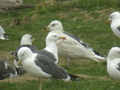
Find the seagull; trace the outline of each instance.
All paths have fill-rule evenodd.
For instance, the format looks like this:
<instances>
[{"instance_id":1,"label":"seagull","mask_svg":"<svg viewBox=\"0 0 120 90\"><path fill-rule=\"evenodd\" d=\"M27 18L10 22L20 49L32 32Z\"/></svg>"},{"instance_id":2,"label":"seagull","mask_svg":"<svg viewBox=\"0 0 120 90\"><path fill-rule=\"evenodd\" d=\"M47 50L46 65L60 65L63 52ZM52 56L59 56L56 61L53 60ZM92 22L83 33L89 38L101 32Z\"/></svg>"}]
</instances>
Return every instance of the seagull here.
<instances>
[{"instance_id":1,"label":"seagull","mask_svg":"<svg viewBox=\"0 0 120 90\"><path fill-rule=\"evenodd\" d=\"M54 63L56 63L57 65L58 61L58 57L53 53L52 55L51 52L47 51L46 49L40 50L36 49L38 48L33 45L32 44L32 43L34 40L32 36L33 35L26 33L28 34L24 34L21 39L20 44L20 45L16 50L15 52L12 52L12 55L16 57L15 58L14 63L16 67L19 67L18 63L18 59L17 54L18 50L23 47L27 47L31 49L32 51L33 52L46 55L54 61ZM56 49L56 48L55 47L55 49Z\"/></svg>"},{"instance_id":2,"label":"seagull","mask_svg":"<svg viewBox=\"0 0 120 90\"><path fill-rule=\"evenodd\" d=\"M109 17L109 19L111 22L111 28L114 34L119 38L120 38L120 12L116 12L118 11L111 13Z\"/></svg>"},{"instance_id":3,"label":"seagull","mask_svg":"<svg viewBox=\"0 0 120 90\"><path fill-rule=\"evenodd\" d=\"M107 58L107 71L111 78L112 77L113 79L120 80L120 47L112 47L109 52Z\"/></svg>"},{"instance_id":4,"label":"seagull","mask_svg":"<svg viewBox=\"0 0 120 90\"><path fill-rule=\"evenodd\" d=\"M14 65L10 64L7 60L1 59L0 60L0 80L3 80L7 78L11 78L16 77L22 75L23 75L24 71L24 70L20 68L16 68Z\"/></svg>"},{"instance_id":5,"label":"seagull","mask_svg":"<svg viewBox=\"0 0 120 90\"><path fill-rule=\"evenodd\" d=\"M15 58L14 61L14 65L19 68L19 67L23 68L22 67L18 65L18 60L17 53L19 49L25 46L31 48L31 50L36 51L38 49L36 47L32 45L32 43L34 39L33 40L32 35L27 33L28 34L24 34L21 39L20 42L20 46L17 47L16 50L11 52L11 56L12 54Z\"/></svg>"},{"instance_id":6,"label":"seagull","mask_svg":"<svg viewBox=\"0 0 120 90\"><path fill-rule=\"evenodd\" d=\"M48 30L52 33L59 33L66 37L66 41L65 39L62 44L61 41L58 41L57 44L58 50L58 54L61 56L67 57L67 64L69 65L70 58L74 58L75 60L75 58L79 59L82 58L86 58L91 59L97 62L102 61L106 60L105 59L104 57L100 56L100 54L95 51L85 43L82 41L77 37L71 34L64 31L63 26L61 22L57 20L55 20L51 22L50 23L48 26Z\"/></svg>"},{"instance_id":7,"label":"seagull","mask_svg":"<svg viewBox=\"0 0 120 90\"><path fill-rule=\"evenodd\" d=\"M1 25L0 28L0 39L3 40L8 40L8 37L5 31Z\"/></svg>"},{"instance_id":8,"label":"seagull","mask_svg":"<svg viewBox=\"0 0 120 90\"><path fill-rule=\"evenodd\" d=\"M41 82L42 80L40 79L45 78L51 78L60 79L66 81L66 82L71 80L72 78L72 76L66 72L66 70L61 67L57 64L54 63L52 59L53 58L51 58L45 54L44 53L42 54L35 52L32 51L31 48L27 47L23 47L19 49L17 53L18 58L20 63L24 66L23 67L26 71L27 72L34 76L39 77ZM51 54L55 54L56 58L57 56L58 58L57 51L56 41L61 40L65 40L65 36L64 38L63 36L59 34L59 35L55 33L48 33L47 37L46 38L46 47L43 49L45 50L51 53ZM41 84L40 86L40 90L41 90Z\"/></svg>"}]
</instances>

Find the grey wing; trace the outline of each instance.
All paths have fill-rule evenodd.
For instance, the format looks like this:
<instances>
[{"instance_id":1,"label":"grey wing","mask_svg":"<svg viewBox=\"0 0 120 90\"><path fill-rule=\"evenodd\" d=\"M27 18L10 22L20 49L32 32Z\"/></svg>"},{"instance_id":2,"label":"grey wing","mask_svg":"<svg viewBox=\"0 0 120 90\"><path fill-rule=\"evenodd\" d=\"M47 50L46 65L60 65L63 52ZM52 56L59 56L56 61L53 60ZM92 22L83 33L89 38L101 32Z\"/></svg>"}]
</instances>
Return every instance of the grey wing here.
<instances>
[{"instance_id":1,"label":"grey wing","mask_svg":"<svg viewBox=\"0 0 120 90\"><path fill-rule=\"evenodd\" d=\"M51 59L51 61L52 59L54 63L56 60L57 60L53 54L49 52L44 49L42 50L38 50L39 55L40 54L45 55Z\"/></svg>"},{"instance_id":2,"label":"grey wing","mask_svg":"<svg viewBox=\"0 0 120 90\"><path fill-rule=\"evenodd\" d=\"M117 70L120 71L120 63L118 63L117 66Z\"/></svg>"},{"instance_id":3,"label":"grey wing","mask_svg":"<svg viewBox=\"0 0 120 90\"><path fill-rule=\"evenodd\" d=\"M2 27L1 25L0 28L0 34L5 34L5 32L3 28Z\"/></svg>"},{"instance_id":4,"label":"grey wing","mask_svg":"<svg viewBox=\"0 0 120 90\"><path fill-rule=\"evenodd\" d=\"M26 47L30 48L33 52L37 52L37 48L35 46L31 45L22 45L18 47L17 48L17 49L11 53L14 57L15 56L16 61L18 61L17 52L18 52L20 48L25 47Z\"/></svg>"},{"instance_id":5,"label":"grey wing","mask_svg":"<svg viewBox=\"0 0 120 90\"><path fill-rule=\"evenodd\" d=\"M77 41L85 47L89 48L88 44L87 44L80 40L81 39L67 32L63 32L66 34L71 37Z\"/></svg>"},{"instance_id":6,"label":"grey wing","mask_svg":"<svg viewBox=\"0 0 120 90\"><path fill-rule=\"evenodd\" d=\"M117 28L120 32L120 24Z\"/></svg>"},{"instance_id":7,"label":"grey wing","mask_svg":"<svg viewBox=\"0 0 120 90\"><path fill-rule=\"evenodd\" d=\"M49 74L54 78L59 79L63 79L67 78L68 74L67 73L64 69L60 67L56 64L54 64L54 63L49 57L42 55L38 55L35 61L35 64L39 67L45 72Z\"/></svg>"}]
</instances>

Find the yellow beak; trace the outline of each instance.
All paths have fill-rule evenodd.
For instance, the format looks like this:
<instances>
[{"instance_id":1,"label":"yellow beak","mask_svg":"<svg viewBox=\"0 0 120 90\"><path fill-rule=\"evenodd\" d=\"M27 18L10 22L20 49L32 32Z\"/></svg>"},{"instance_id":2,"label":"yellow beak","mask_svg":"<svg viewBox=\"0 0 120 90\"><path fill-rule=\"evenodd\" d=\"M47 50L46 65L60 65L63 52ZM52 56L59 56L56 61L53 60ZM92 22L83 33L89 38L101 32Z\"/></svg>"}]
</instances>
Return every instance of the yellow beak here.
<instances>
[{"instance_id":1,"label":"yellow beak","mask_svg":"<svg viewBox=\"0 0 120 90\"><path fill-rule=\"evenodd\" d=\"M65 40L67 38L63 36L60 36L59 39L61 39Z\"/></svg>"}]
</instances>

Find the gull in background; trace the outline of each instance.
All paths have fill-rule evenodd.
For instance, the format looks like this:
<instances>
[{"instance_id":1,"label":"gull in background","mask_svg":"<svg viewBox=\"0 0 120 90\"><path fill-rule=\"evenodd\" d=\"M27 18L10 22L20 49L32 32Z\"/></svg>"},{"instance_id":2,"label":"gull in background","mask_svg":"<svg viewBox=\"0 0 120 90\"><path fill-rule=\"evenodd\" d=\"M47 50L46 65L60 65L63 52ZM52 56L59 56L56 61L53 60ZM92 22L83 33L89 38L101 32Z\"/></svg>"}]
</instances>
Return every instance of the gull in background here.
<instances>
[{"instance_id":1,"label":"gull in background","mask_svg":"<svg viewBox=\"0 0 120 90\"><path fill-rule=\"evenodd\" d=\"M0 28L0 39L3 40L8 40L8 37L5 31L1 25Z\"/></svg>"},{"instance_id":2,"label":"gull in background","mask_svg":"<svg viewBox=\"0 0 120 90\"><path fill-rule=\"evenodd\" d=\"M120 12L116 12L118 11L111 13L109 17L109 19L111 22L111 28L113 32L116 36L120 38Z\"/></svg>"},{"instance_id":3,"label":"gull in background","mask_svg":"<svg viewBox=\"0 0 120 90\"><path fill-rule=\"evenodd\" d=\"M41 80L43 77L46 78L51 78L60 79L66 81L68 81L75 77L70 74L67 73L66 70L65 70L57 64L56 64L53 62L54 60L45 54L43 53L40 54L40 50L39 53L35 52L32 51L31 48L25 46L21 48L20 48L17 53L17 55L20 63L21 62L22 64L24 69L29 73L34 76L36 76L40 78L40 83L41 82L43 81ZM64 40L66 38L64 37L59 34L59 35L55 33L49 33L46 38L46 47L43 49L45 50L51 53L51 54L55 54L56 58L57 56L58 58L57 51L56 41L60 40ZM40 84L40 90L41 90L41 83Z\"/></svg>"},{"instance_id":4,"label":"gull in background","mask_svg":"<svg viewBox=\"0 0 120 90\"><path fill-rule=\"evenodd\" d=\"M58 53L60 56L64 56L67 57L68 64L69 64L70 58L78 59L85 58L91 59L97 62L102 61L103 61L106 59L100 55L100 54L95 51L85 43L82 41L77 37L71 34L64 31L63 26L61 22L57 20L55 20L53 21L48 25L48 30L49 28L50 33L56 33L60 34L59 33L66 37L66 41L65 39L61 44L61 41L58 41L57 44L58 49Z\"/></svg>"},{"instance_id":5,"label":"gull in background","mask_svg":"<svg viewBox=\"0 0 120 90\"><path fill-rule=\"evenodd\" d=\"M120 80L120 47L112 47L109 52L107 58L107 71L111 78L112 77L113 79Z\"/></svg>"}]
</instances>

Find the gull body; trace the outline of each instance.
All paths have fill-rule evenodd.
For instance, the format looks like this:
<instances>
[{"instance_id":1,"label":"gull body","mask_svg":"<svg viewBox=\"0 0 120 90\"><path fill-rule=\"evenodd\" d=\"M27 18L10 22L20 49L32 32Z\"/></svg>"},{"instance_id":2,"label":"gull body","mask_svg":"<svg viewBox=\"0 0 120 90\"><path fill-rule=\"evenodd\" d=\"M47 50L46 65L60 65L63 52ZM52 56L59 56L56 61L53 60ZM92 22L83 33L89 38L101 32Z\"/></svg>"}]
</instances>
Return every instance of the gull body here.
<instances>
[{"instance_id":1,"label":"gull body","mask_svg":"<svg viewBox=\"0 0 120 90\"><path fill-rule=\"evenodd\" d=\"M57 20L52 21L48 26L48 30L49 28L50 33L56 33L61 34L66 37L66 40L62 41L62 40L57 42L58 51L59 55L67 57L67 59L72 58L77 59L86 58L91 59L97 62L102 61L106 60L105 59L105 58L101 56L97 53L90 47L85 43L82 41L77 37L71 34L64 31L63 26L61 22Z\"/></svg>"},{"instance_id":2,"label":"gull body","mask_svg":"<svg viewBox=\"0 0 120 90\"><path fill-rule=\"evenodd\" d=\"M107 58L107 71L111 78L118 80L120 80L120 48L118 47L112 47L109 52Z\"/></svg>"}]
</instances>

